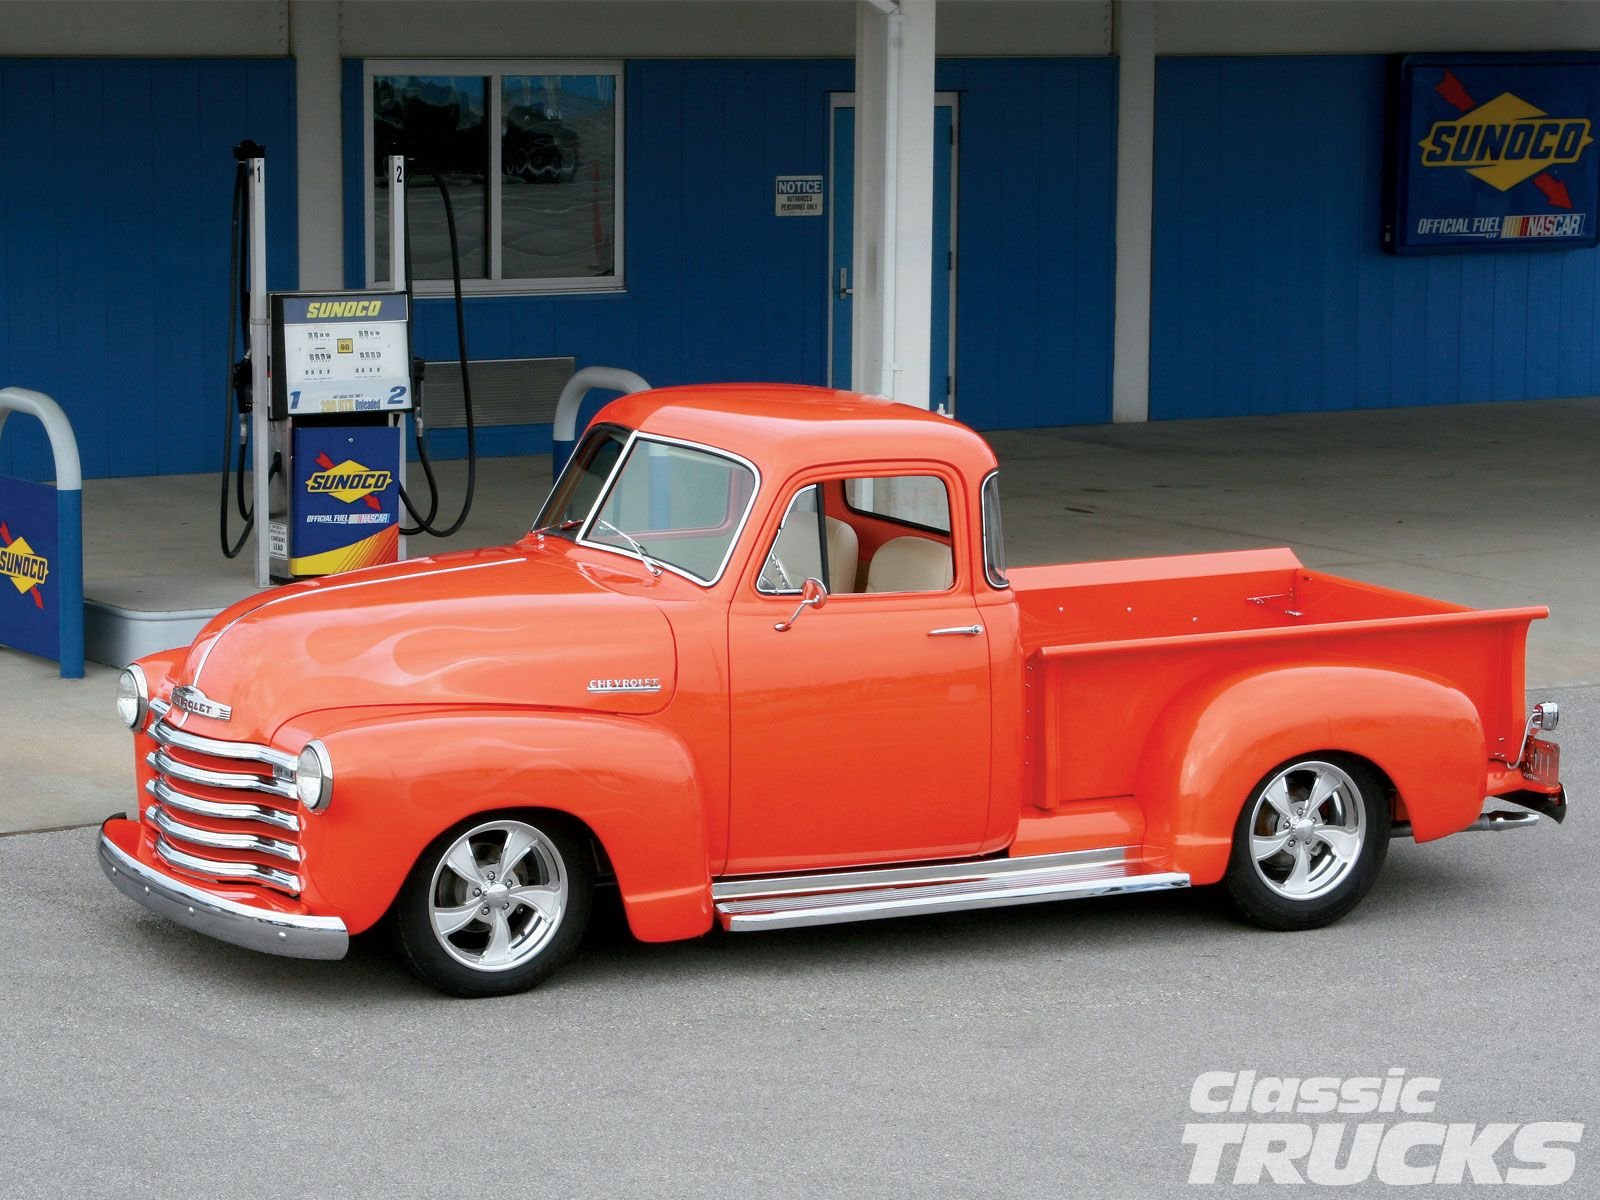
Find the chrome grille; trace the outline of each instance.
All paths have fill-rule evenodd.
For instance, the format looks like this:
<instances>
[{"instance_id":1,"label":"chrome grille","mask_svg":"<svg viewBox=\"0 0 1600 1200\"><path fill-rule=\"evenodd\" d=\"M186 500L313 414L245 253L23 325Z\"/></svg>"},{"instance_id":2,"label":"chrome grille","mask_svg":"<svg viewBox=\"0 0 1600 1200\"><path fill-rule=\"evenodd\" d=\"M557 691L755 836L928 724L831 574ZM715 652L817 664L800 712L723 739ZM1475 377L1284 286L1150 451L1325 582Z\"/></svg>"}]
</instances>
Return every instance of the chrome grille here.
<instances>
[{"instance_id":1,"label":"chrome grille","mask_svg":"<svg viewBox=\"0 0 1600 1200\"><path fill-rule=\"evenodd\" d=\"M255 884L297 896L303 887L297 869L304 858L300 844L301 818L296 798L293 757L281 751L254 743L220 741L190 733L166 723L167 707L153 703L155 718L146 732L159 746L146 760L156 774L145 787L154 802L144 809L144 819L156 833L155 852L162 861L184 874L214 882Z\"/></svg>"}]
</instances>

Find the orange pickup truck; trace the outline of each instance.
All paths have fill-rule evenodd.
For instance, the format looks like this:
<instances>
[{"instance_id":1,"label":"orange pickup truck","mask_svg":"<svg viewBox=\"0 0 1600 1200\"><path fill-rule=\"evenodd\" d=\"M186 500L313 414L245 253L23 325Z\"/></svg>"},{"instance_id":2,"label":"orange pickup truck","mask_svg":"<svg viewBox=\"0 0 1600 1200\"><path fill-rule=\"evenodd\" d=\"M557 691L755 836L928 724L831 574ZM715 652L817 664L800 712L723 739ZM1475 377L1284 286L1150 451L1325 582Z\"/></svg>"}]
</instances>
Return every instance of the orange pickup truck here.
<instances>
[{"instance_id":1,"label":"orange pickup truck","mask_svg":"<svg viewBox=\"0 0 1600 1200\"><path fill-rule=\"evenodd\" d=\"M985 441L955 421L878 399L812 388L728 385L656 390L614 401L595 418L527 537L510 546L443 555L263 592L222 612L189 647L143 658L121 677L118 711L134 733L138 791L132 812L104 823L98 853L109 880L139 904L196 930L257 950L318 959L344 956L350 935L385 925L404 964L425 981L460 996L503 994L530 987L560 964L583 934L596 886L616 887L634 935L653 941L757 930L1221 883L1246 919L1275 930L1317 927L1346 914L1371 887L1394 835L1423 840L1565 816L1553 704L1524 711L1524 639L1542 607L1481 612L1306 570L1288 550L1006 569L997 463Z\"/></svg>"}]
</instances>

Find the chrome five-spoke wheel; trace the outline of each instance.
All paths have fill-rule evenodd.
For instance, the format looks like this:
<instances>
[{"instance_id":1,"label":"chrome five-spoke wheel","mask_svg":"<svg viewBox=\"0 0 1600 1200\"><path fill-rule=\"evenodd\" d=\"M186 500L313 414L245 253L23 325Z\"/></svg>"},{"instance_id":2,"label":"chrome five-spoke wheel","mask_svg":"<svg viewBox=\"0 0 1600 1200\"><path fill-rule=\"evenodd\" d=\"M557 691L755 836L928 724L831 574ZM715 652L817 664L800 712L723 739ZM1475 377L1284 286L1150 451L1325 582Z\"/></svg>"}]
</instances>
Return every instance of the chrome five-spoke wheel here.
<instances>
[{"instance_id":1,"label":"chrome five-spoke wheel","mask_svg":"<svg viewBox=\"0 0 1600 1200\"><path fill-rule=\"evenodd\" d=\"M1259 877L1273 892L1293 900L1311 899L1335 889L1354 869L1366 835L1365 809L1355 782L1340 768L1330 763L1310 761L1276 774L1259 794L1251 821L1251 857Z\"/></svg>"},{"instance_id":2,"label":"chrome five-spoke wheel","mask_svg":"<svg viewBox=\"0 0 1600 1200\"><path fill-rule=\"evenodd\" d=\"M1304 929L1329 923L1351 910L1371 886L1386 853L1390 822L1390 800L1381 777L1366 763L1339 754L1298 758L1273 770L1255 787L1240 813L1225 884L1234 903L1249 920L1274 929Z\"/></svg>"},{"instance_id":3,"label":"chrome five-spoke wheel","mask_svg":"<svg viewBox=\"0 0 1600 1200\"><path fill-rule=\"evenodd\" d=\"M515 967L538 953L557 932L571 888L562 855L550 838L521 820L500 820L479 825L458 837L435 867L430 898L432 927L444 951L466 966L485 971L504 971Z\"/></svg>"},{"instance_id":4,"label":"chrome five-spoke wheel","mask_svg":"<svg viewBox=\"0 0 1600 1200\"><path fill-rule=\"evenodd\" d=\"M447 991L466 996L499 995L526 989L556 967L574 948L588 919L592 878L588 848L559 817L541 815L482 817L446 833L425 852L415 867L396 906L395 934L402 961L419 977Z\"/></svg>"}]
</instances>

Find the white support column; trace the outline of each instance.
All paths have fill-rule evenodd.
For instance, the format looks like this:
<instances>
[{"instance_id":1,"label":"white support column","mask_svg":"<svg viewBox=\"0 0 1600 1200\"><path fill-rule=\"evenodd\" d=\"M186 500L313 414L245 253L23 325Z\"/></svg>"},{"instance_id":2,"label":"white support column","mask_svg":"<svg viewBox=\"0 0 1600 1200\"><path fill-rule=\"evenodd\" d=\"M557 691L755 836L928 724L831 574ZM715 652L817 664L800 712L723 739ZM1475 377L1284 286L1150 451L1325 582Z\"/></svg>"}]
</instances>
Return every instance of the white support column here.
<instances>
[{"instance_id":1,"label":"white support column","mask_svg":"<svg viewBox=\"0 0 1600 1200\"><path fill-rule=\"evenodd\" d=\"M1118 57L1118 106L1115 251L1116 257L1112 415L1114 422L1141 422L1149 419L1150 355L1155 86L1155 4L1150 0L1114 0L1114 49Z\"/></svg>"},{"instance_id":2,"label":"white support column","mask_svg":"<svg viewBox=\"0 0 1600 1200\"><path fill-rule=\"evenodd\" d=\"M340 5L322 0L289 0L290 39L296 77L296 119L298 247L298 288L305 290L329 290L343 288L343 194Z\"/></svg>"},{"instance_id":3,"label":"white support column","mask_svg":"<svg viewBox=\"0 0 1600 1200\"><path fill-rule=\"evenodd\" d=\"M932 224L935 0L874 0L857 4L854 279L851 387L929 408L931 336Z\"/></svg>"}]
</instances>

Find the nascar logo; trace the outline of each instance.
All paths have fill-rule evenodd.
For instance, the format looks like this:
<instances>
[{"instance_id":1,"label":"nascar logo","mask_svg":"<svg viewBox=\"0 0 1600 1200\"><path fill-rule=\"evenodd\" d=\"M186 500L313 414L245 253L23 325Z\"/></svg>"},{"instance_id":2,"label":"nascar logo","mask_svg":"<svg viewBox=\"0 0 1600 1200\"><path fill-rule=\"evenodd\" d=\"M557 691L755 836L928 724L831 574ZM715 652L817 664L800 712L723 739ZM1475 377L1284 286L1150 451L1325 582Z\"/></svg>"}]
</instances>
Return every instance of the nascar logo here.
<instances>
[{"instance_id":1,"label":"nascar logo","mask_svg":"<svg viewBox=\"0 0 1600 1200\"><path fill-rule=\"evenodd\" d=\"M49 563L45 558L35 553L25 538L13 537L5 523L0 521L0 575L7 576L20 594L31 594L34 606L41 609L45 606L39 587L45 583L49 574Z\"/></svg>"},{"instance_id":2,"label":"nascar logo","mask_svg":"<svg viewBox=\"0 0 1600 1200\"><path fill-rule=\"evenodd\" d=\"M370 469L349 459L337 465L324 453L320 453L315 460L320 469L307 479L306 488L312 494L331 496L347 504L362 500L373 510L381 509L381 505L376 495L389 487L393 477L391 471Z\"/></svg>"},{"instance_id":3,"label":"nascar logo","mask_svg":"<svg viewBox=\"0 0 1600 1200\"><path fill-rule=\"evenodd\" d=\"M1550 167L1577 162L1592 141L1590 120L1579 117L1554 117L1508 91L1479 106L1452 72L1446 71L1436 91L1463 115L1458 118L1436 122L1420 143L1422 166L1461 169L1502 192L1532 178L1554 207L1571 208L1571 202L1565 185L1544 172Z\"/></svg>"}]
</instances>

